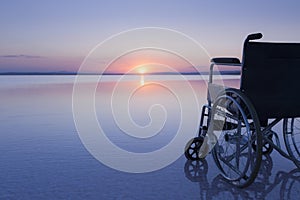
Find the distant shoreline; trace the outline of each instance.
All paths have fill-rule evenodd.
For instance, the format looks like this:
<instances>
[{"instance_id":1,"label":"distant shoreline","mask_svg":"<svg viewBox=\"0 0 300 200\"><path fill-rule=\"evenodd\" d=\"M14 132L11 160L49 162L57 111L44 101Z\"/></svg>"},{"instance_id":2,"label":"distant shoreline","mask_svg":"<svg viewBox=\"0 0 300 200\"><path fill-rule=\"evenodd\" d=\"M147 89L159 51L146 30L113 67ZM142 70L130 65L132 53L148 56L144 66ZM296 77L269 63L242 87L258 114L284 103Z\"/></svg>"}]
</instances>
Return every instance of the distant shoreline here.
<instances>
[{"instance_id":1,"label":"distant shoreline","mask_svg":"<svg viewBox=\"0 0 300 200\"><path fill-rule=\"evenodd\" d=\"M125 75L142 75L138 73L130 73L126 74L122 73L106 73L102 74L94 73L85 73L67 72L2 72L1 74L0 72L0 76L11 75L54 75L97 75L118 75L116 76ZM144 75L187 75L209 75L209 72L183 72L179 73L169 72L160 72L156 73L152 73L142 74ZM215 72L214 74L229 75L240 75L240 71L221 71L218 73Z\"/></svg>"}]
</instances>

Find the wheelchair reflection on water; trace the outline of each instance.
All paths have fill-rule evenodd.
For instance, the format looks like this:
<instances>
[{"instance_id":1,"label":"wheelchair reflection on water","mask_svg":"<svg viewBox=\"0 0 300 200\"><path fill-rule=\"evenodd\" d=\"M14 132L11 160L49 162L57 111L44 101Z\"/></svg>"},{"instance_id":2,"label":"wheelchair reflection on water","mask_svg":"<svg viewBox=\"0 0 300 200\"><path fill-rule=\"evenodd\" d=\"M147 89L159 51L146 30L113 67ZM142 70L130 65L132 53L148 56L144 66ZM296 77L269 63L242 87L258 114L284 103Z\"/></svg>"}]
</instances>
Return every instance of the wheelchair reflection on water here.
<instances>
[{"instance_id":1,"label":"wheelchair reflection on water","mask_svg":"<svg viewBox=\"0 0 300 200\"><path fill-rule=\"evenodd\" d=\"M275 187L280 186L280 194L274 194L281 199L299 199L300 179L300 169L297 168L288 172L282 171L278 171L276 175L273 178L271 173L273 166L273 162L271 156L267 154L263 156L261 164L260 169L255 180L251 186L247 188L242 188L234 187L220 175L218 175L209 183L207 176L208 170L208 164L205 159L195 160L187 160L184 167L185 174L186 178L193 182L199 183L200 191L200 199L220 199L218 198L227 199L264 199L272 192Z\"/></svg>"}]
</instances>

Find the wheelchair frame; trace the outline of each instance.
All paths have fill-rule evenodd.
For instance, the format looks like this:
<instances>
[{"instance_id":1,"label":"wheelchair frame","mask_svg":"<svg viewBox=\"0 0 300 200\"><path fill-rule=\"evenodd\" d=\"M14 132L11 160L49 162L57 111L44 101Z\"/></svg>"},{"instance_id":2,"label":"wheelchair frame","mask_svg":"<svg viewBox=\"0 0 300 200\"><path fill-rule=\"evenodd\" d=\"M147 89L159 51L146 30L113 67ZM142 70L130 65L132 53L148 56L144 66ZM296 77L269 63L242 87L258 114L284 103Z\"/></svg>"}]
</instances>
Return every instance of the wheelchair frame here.
<instances>
[{"instance_id":1,"label":"wheelchair frame","mask_svg":"<svg viewBox=\"0 0 300 200\"><path fill-rule=\"evenodd\" d=\"M300 138L296 141L299 133L295 133L297 130L297 117L300 117L300 95L294 93L300 90L300 85L296 83L291 83L291 80L296 79L300 71L300 43L278 43L252 42L252 40L257 40L263 38L261 33L248 35L244 43L243 56L243 63L237 58L212 58L210 68L207 98L208 104L203 106L201 111L199 135L188 142L185 149L185 156L190 160L198 160L206 156L208 147L206 146L215 146L212 150L213 157L224 178L230 183L239 187L247 187L253 182L258 173L260 166L262 154L270 154L273 149L277 150L282 156L294 162L299 169L300 166ZM214 65L237 66L241 67L241 84L240 89L227 88L213 83ZM284 140L287 152L282 149L278 135L271 129L277 124L283 120L283 130ZM213 141L213 135L218 141ZM245 163L241 163L244 159Z\"/></svg>"}]
</instances>

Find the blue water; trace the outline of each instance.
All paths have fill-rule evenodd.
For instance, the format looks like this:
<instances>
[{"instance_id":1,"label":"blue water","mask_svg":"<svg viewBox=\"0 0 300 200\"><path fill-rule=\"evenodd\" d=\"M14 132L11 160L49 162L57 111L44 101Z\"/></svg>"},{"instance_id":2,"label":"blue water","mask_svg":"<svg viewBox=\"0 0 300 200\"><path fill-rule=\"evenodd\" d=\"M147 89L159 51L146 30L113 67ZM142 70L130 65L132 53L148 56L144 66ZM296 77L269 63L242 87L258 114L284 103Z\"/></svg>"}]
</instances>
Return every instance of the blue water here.
<instances>
[{"instance_id":1,"label":"blue water","mask_svg":"<svg viewBox=\"0 0 300 200\"><path fill-rule=\"evenodd\" d=\"M147 173L132 173L122 172L104 165L92 156L82 143L74 124L72 106L72 93L74 77L70 76L49 77L41 76L1 76L0 81L0 131L0 199L221 199L298 199L300 192L299 178L300 172L294 171L295 167L292 163L273 152L270 157L265 157L260 173L254 184L247 189L237 189L223 182L210 154L203 163L204 168L193 168L201 174L193 177L188 169L196 163L187 163L183 155L166 167L159 170ZM171 121L167 121L162 130L165 134L159 139L159 135L139 142L137 138L131 138L120 131L114 124L109 115L100 115L105 108L100 105L106 101L105 93L116 80L107 78L104 88L99 88L99 97L96 106L99 120L103 123L109 138L122 148L135 152L146 152L161 148L165 145L174 137L172 131L177 129L178 113L176 101L168 101L173 98L171 94L162 91L154 93L148 91L146 97L142 90L133 102L134 106L139 105L138 110L132 109L132 118L141 125L145 125L150 121L144 111L154 102L159 101L166 106L166 111L173 111ZM205 102L206 94L203 82L192 79L191 84L198 92L197 97L201 103ZM139 84L140 78L128 80L123 84ZM228 84L237 85L238 81L229 80ZM167 81L178 81L172 77ZM281 130L281 123L275 129ZM177 147L183 150L183 146ZM110 152L103 152L104 155Z\"/></svg>"}]
</instances>

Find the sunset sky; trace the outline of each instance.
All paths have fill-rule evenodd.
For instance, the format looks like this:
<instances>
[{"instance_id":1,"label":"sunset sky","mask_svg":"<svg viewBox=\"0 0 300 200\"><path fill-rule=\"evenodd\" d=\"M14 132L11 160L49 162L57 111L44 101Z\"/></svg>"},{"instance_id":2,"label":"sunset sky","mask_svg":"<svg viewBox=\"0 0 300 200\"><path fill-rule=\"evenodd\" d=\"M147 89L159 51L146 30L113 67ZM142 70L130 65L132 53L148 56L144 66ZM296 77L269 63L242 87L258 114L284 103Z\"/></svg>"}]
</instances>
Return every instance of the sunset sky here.
<instances>
[{"instance_id":1,"label":"sunset sky","mask_svg":"<svg viewBox=\"0 0 300 200\"><path fill-rule=\"evenodd\" d=\"M84 59L95 46L114 34L131 29L145 27L159 27L176 30L190 36L202 45L211 56L232 56L241 57L242 43L247 34L255 32L262 32L266 41L279 41L300 42L300 2L296 0L274 1L268 1L254 0L250 1L198 0L153 0L149 1L135 0L118 1L114 0L93 0L89 1L79 0L46 1L32 0L21 1L13 0L1 1L0 14L1 31L0 36L0 72L41 72L64 71L76 72ZM111 68L109 72L126 72L136 65L144 64L140 60L144 59L142 53L136 56L130 55ZM184 72L190 71L190 66L182 64L177 66L177 70ZM111 58L109 54L99 58L99 65L101 69L101 61L108 62ZM197 65L207 67L208 59L202 59ZM166 56L164 62L171 63L172 56ZM115 45L111 49L117 49L119 45ZM146 61L151 63L151 59Z\"/></svg>"}]
</instances>

